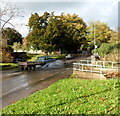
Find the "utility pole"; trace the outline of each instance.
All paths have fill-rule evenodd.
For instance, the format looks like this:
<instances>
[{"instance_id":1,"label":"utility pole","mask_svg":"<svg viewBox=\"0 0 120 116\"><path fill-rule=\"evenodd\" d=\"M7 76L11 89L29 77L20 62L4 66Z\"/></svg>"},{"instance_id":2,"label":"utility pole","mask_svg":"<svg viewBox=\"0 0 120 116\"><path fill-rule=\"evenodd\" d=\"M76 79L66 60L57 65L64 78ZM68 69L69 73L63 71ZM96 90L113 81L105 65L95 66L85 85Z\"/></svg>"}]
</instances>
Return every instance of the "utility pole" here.
<instances>
[{"instance_id":1,"label":"utility pole","mask_svg":"<svg viewBox=\"0 0 120 116\"><path fill-rule=\"evenodd\" d=\"M98 55L97 51L96 38L95 25L93 25L94 38L94 44L95 50L94 55Z\"/></svg>"}]
</instances>

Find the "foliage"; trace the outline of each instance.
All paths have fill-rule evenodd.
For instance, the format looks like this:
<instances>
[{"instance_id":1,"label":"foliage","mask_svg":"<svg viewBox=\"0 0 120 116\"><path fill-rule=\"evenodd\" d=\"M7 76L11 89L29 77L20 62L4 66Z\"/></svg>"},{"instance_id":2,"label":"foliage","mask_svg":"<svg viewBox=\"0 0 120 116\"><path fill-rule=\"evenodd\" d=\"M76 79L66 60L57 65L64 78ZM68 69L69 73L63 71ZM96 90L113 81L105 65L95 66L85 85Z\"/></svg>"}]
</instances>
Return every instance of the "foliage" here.
<instances>
[{"instance_id":1,"label":"foliage","mask_svg":"<svg viewBox=\"0 0 120 116\"><path fill-rule=\"evenodd\" d=\"M117 48L114 49L108 54L101 58L103 59L100 60L107 61L114 61L118 62L119 60L119 53L120 47L119 49Z\"/></svg>"},{"instance_id":2,"label":"foliage","mask_svg":"<svg viewBox=\"0 0 120 116\"><path fill-rule=\"evenodd\" d=\"M31 58L27 60L30 61L34 61L38 59L36 58L43 55L31 55L33 56L29 55L27 56Z\"/></svg>"},{"instance_id":3,"label":"foliage","mask_svg":"<svg viewBox=\"0 0 120 116\"><path fill-rule=\"evenodd\" d=\"M94 43L93 42L89 42L87 46L87 50L90 51L92 51L94 48Z\"/></svg>"},{"instance_id":4,"label":"foliage","mask_svg":"<svg viewBox=\"0 0 120 116\"><path fill-rule=\"evenodd\" d=\"M23 38L21 47L23 51L29 51L30 50L30 46L29 43L26 38Z\"/></svg>"},{"instance_id":5,"label":"foliage","mask_svg":"<svg viewBox=\"0 0 120 116\"><path fill-rule=\"evenodd\" d=\"M118 72L113 71L115 72L110 72L106 74L105 73L106 78L119 78L120 76L120 72L116 71Z\"/></svg>"},{"instance_id":6,"label":"foliage","mask_svg":"<svg viewBox=\"0 0 120 116\"><path fill-rule=\"evenodd\" d=\"M17 53L19 51L17 50L27 51L28 50L26 45L22 44L19 42L15 42L12 47Z\"/></svg>"},{"instance_id":7,"label":"foliage","mask_svg":"<svg viewBox=\"0 0 120 116\"><path fill-rule=\"evenodd\" d=\"M92 42L94 41L94 44L98 45L99 46L103 43L109 43L107 42L111 39L113 31L112 31L106 23L101 22L97 21L98 22L91 22L87 29L88 29L88 33L89 32L87 36L87 41ZM95 39L96 41L93 40Z\"/></svg>"},{"instance_id":8,"label":"foliage","mask_svg":"<svg viewBox=\"0 0 120 116\"><path fill-rule=\"evenodd\" d=\"M12 47L15 51L21 50L22 48L20 42L15 42Z\"/></svg>"},{"instance_id":9,"label":"foliage","mask_svg":"<svg viewBox=\"0 0 120 116\"><path fill-rule=\"evenodd\" d=\"M53 12L52 13L48 13L46 12L41 16L40 17L37 13L33 14L32 15L29 20L29 24L28 24L31 29L31 32L28 34L27 39L30 43L31 47L32 45L34 49L40 49L45 52L49 52L62 50L61 51L62 53L71 52L71 51L74 52L78 50L76 49L80 48L80 45L84 43L85 43L86 24L85 23L78 15L74 14L72 15L68 14L66 15L62 14L59 16L55 16Z\"/></svg>"},{"instance_id":10,"label":"foliage","mask_svg":"<svg viewBox=\"0 0 120 116\"><path fill-rule=\"evenodd\" d=\"M105 55L110 54L116 47L117 49L120 48L120 44L119 43L115 44L117 43L102 43L102 46L101 44L100 48L97 49L98 54L102 57L105 57ZM94 53L95 48L92 52Z\"/></svg>"},{"instance_id":11,"label":"foliage","mask_svg":"<svg viewBox=\"0 0 120 116\"><path fill-rule=\"evenodd\" d=\"M2 49L0 52L0 54L1 58L0 56L0 62L7 63L13 62L13 56L12 58L11 53L6 51L6 49Z\"/></svg>"},{"instance_id":12,"label":"foliage","mask_svg":"<svg viewBox=\"0 0 120 116\"><path fill-rule=\"evenodd\" d=\"M65 58L65 54L60 54L62 55L51 55L50 54L51 58L60 59L64 59ZM31 57L29 56L31 55L27 55L31 58L30 59L27 60L29 61L33 61L37 60L37 57L41 56L45 56L42 54L38 54L40 55L34 55Z\"/></svg>"},{"instance_id":13,"label":"foliage","mask_svg":"<svg viewBox=\"0 0 120 116\"><path fill-rule=\"evenodd\" d=\"M74 14L71 16L68 14L67 15L63 15L63 18L62 18L67 28L68 29L65 29L66 33L66 37L68 40L66 41L67 43L69 39L69 45L66 46L66 44L63 46L68 47L69 50L72 51L72 49L75 50L79 49L81 45L86 43L86 37L85 39L86 29L86 25L82 19L83 18L78 17L78 15Z\"/></svg>"},{"instance_id":14,"label":"foliage","mask_svg":"<svg viewBox=\"0 0 120 116\"><path fill-rule=\"evenodd\" d=\"M1 66L2 70L6 70L13 69L18 67L18 64L12 63L0 63L0 68Z\"/></svg>"},{"instance_id":15,"label":"foliage","mask_svg":"<svg viewBox=\"0 0 120 116\"><path fill-rule=\"evenodd\" d=\"M113 43L112 45L108 43L104 43L100 46L101 47L97 49L98 54L102 57L110 53L113 47ZM94 52L95 48L94 50L91 52Z\"/></svg>"},{"instance_id":16,"label":"foliage","mask_svg":"<svg viewBox=\"0 0 120 116\"><path fill-rule=\"evenodd\" d=\"M78 75L77 74L73 74L69 77L72 78L78 78Z\"/></svg>"},{"instance_id":17,"label":"foliage","mask_svg":"<svg viewBox=\"0 0 120 116\"><path fill-rule=\"evenodd\" d=\"M45 38L44 35L46 28L47 24L49 23L47 23L49 16L48 18L49 14L50 13L45 12L43 16L39 16L37 13L33 14L32 15L29 20L29 24L28 24L31 29L31 31L27 37L26 38L31 46L36 50L37 49L41 49L41 50L46 52L48 49L51 53L52 49L51 51L52 46L49 42L49 40L48 40L49 38Z\"/></svg>"},{"instance_id":18,"label":"foliage","mask_svg":"<svg viewBox=\"0 0 120 116\"><path fill-rule=\"evenodd\" d=\"M2 32L2 38L3 40L7 40L7 45L12 45L15 43L13 42L18 42L22 43L22 36L19 32L12 28L5 28L7 29L3 29Z\"/></svg>"},{"instance_id":19,"label":"foliage","mask_svg":"<svg viewBox=\"0 0 120 116\"><path fill-rule=\"evenodd\" d=\"M118 103L118 89L119 83L117 79L111 80L90 80L72 79L65 79L57 82L46 89L37 92L28 97L21 100L11 105L10 105L2 110L2 114L49 114L99 114L103 115L108 114L118 114L119 110Z\"/></svg>"},{"instance_id":20,"label":"foliage","mask_svg":"<svg viewBox=\"0 0 120 116\"><path fill-rule=\"evenodd\" d=\"M64 59L66 55L64 54L60 54L62 55L49 55L53 58L58 59Z\"/></svg>"},{"instance_id":21,"label":"foliage","mask_svg":"<svg viewBox=\"0 0 120 116\"><path fill-rule=\"evenodd\" d=\"M2 39L2 37L0 37L0 49L3 48L7 48L7 40L6 39Z\"/></svg>"},{"instance_id":22,"label":"foliage","mask_svg":"<svg viewBox=\"0 0 120 116\"><path fill-rule=\"evenodd\" d=\"M17 9L16 5L11 5L11 3L9 2L5 2L7 1L3 2L1 1L0 15L1 29L4 29L6 25L9 25L15 28L15 27L16 26L11 23L13 18L17 17L21 17L22 12L18 7ZM0 33L1 35L1 31ZM20 25L20 22L19 23Z\"/></svg>"},{"instance_id":23,"label":"foliage","mask_svg":"<svg viewBox=\"0 0 120 116\"><path fill-rule=\"evenodd\" d=\"M119 42L118 35L118 31L112 31L111 37L109 41L107 42L112 43L118 43Z\"/></svg>"}]
</instances>

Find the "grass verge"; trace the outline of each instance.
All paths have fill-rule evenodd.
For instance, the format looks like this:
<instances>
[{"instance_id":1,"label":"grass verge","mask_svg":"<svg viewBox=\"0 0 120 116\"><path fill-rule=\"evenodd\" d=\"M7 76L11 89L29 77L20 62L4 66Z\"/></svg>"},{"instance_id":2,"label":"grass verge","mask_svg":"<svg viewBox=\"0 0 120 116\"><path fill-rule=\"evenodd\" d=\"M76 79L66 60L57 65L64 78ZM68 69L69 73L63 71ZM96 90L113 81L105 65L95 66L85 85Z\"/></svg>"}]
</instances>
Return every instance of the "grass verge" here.
<instances>
[{"instance_id":1,"label":"grass verge","mask_svg":"<svg viewBox=\"0 0 120 116\"><path fill-rule=\"evenodd\" d=\"M2 111L3 114L103 114L118 114L118 81L117 79L111 80L89 80L71 79L63 79L65 80L61 80L50 86L46 89L37 92L28 97L18 101L18 102L15 103L8 106L4 109Z\"/></svg>"},{"instance_id":2,"label":"grass verge","mask_svg":"<svg viewBox=\"0 0 120 116\"><path fill-rule=\"evenodd\" d=\"M52 57L50 58L60 59L64 59L65 58L65 54L57 55L53 54L55 55L51 54L53 55L48 55ZM42 56L46 56L42 54L40 55L36 55L30 56L29 54L30 59L27 60L29 61L33 61L37 60L37 57Z\"/></svg>"},{"instance_id":3,"label":"grass verge","mask_svg":"<svg viewBox=\"0 0 120 116\"><path fill-rule=\"evenodd\" d=\"M44 55L27 55L31 58L26 61L34 61L38 58L36 57L42 56Z\"/></svg>"},{"instance_id":4,"label":"grass verge","mask_svg":"<svg viewBox=\"0 0 120 116\"><path fill-rule=\"evenodd\" d=\"M0 63L0 67L2 70L6 70L18 68L18 64L14 63Z\"/></svg>"}]
</instances>

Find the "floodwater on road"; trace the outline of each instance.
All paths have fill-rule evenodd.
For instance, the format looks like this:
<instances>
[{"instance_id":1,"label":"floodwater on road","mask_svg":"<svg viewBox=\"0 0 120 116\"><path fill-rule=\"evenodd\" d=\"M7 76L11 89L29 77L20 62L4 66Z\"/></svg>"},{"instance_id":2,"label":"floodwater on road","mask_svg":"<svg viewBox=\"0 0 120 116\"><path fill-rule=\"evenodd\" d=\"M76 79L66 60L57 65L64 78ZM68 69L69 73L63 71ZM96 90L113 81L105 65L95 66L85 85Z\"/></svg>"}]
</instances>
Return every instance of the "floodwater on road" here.
<instances>
[{"instance_id":1,"label":"floodwater on road","mask_svg":"<svg viewBox=\"0 0 120 116\"><path fill-rule=\"evenodd\" d=\"M32 71L30 70L21 72L21 74L19 75L7 78L3 78L2 81L2 100L0 97L0 101L2 102L2 108L6 107L6 106L11 104L14 103L20 99L24 98L30 95L35 92L43 89L48 87L48 86L61 79L69 77L72 73L72 67L68 68L61 68L57 69L41 70Z\"/></svg>"}]
</instances>

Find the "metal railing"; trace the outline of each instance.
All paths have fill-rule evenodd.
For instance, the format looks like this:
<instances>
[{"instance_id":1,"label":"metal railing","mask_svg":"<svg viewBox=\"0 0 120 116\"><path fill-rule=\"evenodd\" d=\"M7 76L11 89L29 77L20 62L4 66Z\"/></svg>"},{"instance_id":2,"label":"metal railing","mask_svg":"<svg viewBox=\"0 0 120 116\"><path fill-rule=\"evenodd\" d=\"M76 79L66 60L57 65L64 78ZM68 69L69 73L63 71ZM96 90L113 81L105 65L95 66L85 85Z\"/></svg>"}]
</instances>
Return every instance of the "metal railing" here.
<instances>
[{"instance_id":1,"label":"metal railing","mask_svg":"<svg viewBox=\"0 0 120 116\"><path fill-rule=\"evenodd\" d=\"M75 63L73 63L73 70L80 71L88 72L103 73L103 69L108 69L106 68L113 69L120 69L120 62L106 61L99 61L85 60L80 60L79 62Z\"/></svg>"}]
</instances>

